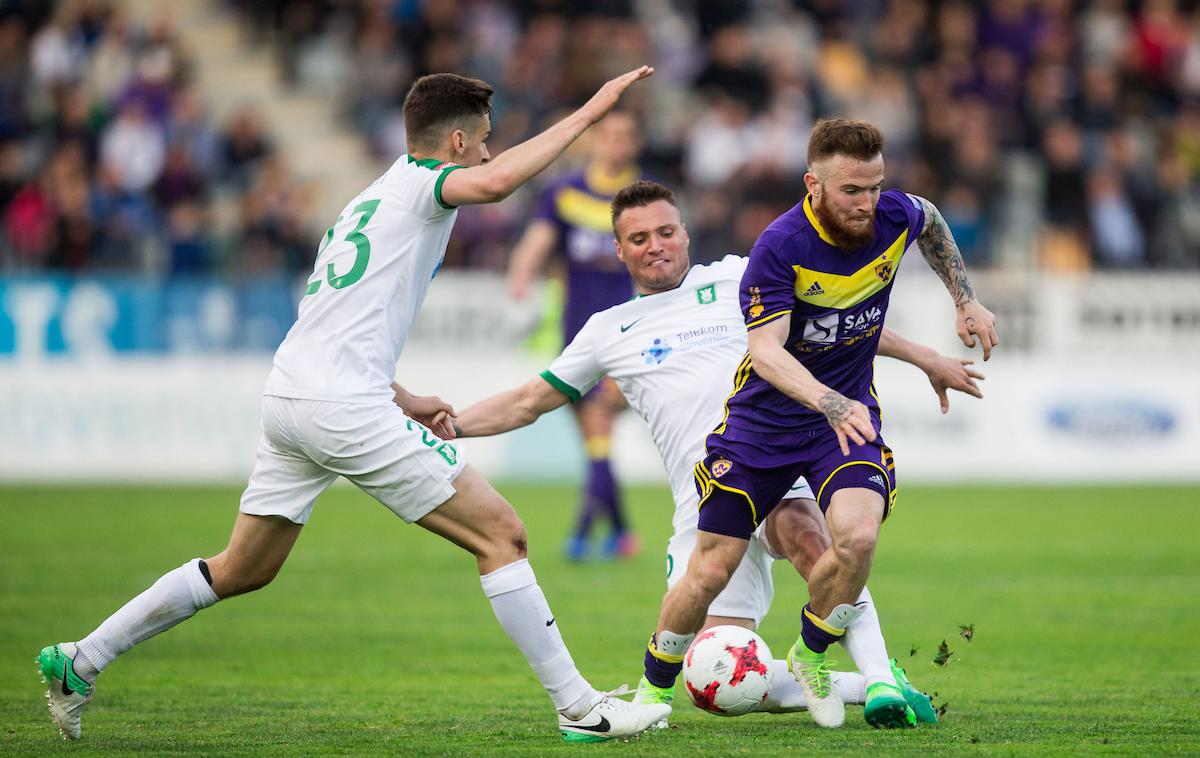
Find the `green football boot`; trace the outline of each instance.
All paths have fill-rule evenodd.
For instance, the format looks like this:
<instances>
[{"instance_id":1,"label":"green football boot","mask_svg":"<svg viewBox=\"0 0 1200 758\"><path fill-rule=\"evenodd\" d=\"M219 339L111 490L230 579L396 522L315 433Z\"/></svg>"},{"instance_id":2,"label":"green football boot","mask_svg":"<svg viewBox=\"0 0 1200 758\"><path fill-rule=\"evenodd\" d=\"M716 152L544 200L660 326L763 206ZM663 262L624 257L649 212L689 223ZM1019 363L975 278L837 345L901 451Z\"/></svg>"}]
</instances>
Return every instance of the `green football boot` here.
<instances>
[{"instance_id":1,"label":"green football boot","mask_svg":"<svg viewBox=\"0 0 1200 758\"><path fill-rule=\"evenodd\" d=\"M930 696L916 689L907 679L904 669L898 666L896 659L892 659L890 663L895 680L909 706L915 714L918 723L938 724L938 717Z\"/></svg>"},{"instance_id":2,"label":"green football boot","mask_svg":"<svg viewBox=\"0 0 1200 758\"><path fill-rule=\"evenodd\" d=\"M916 726L916 716L913 709L909 707L899 686L885 682L876 682L867 687L864 717L867 723L876 728L910 728Z\"/></svg>"},{"instance_id":3,"label":"green football boot","mask_svg":"<svg viewBox=\"0 0 1200 758\"><path fill-rule=\"evenodd\" d=\"M639 704L662 704L671 705L673 701L674 689L659 687L649 682L647 678L643 676L637 686L632 702ZM665 718L651 726L652 729L664 729L669 726Z\"/></svg>"},{"instance_id":4,"label":"green football boot","mask_svg":"<svg viewBox=\"0 0 1200 758\"><path fill-rule=\"evenodd\" d=\"M70 642L44 647L35 660L43 680L47 687L46 697L51 715L63 738L71 740L79 739L81 732L81 712L93 696L94 686L75 673L72 662L76 654L76 645Z\"/></svg>"}]
</instances>

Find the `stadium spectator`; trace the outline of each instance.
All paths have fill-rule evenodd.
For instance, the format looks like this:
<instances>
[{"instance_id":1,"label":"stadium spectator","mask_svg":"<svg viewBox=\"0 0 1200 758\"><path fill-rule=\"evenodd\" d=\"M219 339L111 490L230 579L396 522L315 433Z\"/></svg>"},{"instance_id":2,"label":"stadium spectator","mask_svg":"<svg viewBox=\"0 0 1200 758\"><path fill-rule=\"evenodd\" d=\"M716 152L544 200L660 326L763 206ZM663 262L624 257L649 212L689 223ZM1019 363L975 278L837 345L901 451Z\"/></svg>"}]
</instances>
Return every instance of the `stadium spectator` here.
<instances>
[{"instance_id":1,"label":"stadium spectator","mask_svg":"<svg viewBox=\"0 0 1200 758\"><path fill-rule=\"evenodd\" d=\"M889 184L914 187L954 211L965 254L973 264L1081 269L1112 260L1088 221L1089 185L1120 186L1135 214L1128 235L1143 239L1139 268L1196 268L1196 196L1200 189L1200 4L1192 1L946 0L936 3L901 0L855 3L827 0L786 3L642 3L593 0L568 4L473 0L469 3L333 2L324 0L227 3L246 19L249 43L273 49L285 81L331 98L381 161L404 152L399 100L413 78L436 69L484 76L496 83L496 144L513 145L542 127L629 58L655 60L660 78L632 108L647 123L646 171L678 185L682 202L715 212L697 219L693 250L698 261L718 258L738 228L755 223L747 196L761 179L796 185L804 170L801 147L813 119L836 114L884 123L891 138ZM165 136L164 158L179 137L190 141L191 167L205 181L202 206L250 189L277 140L254 111L239 111L229 123L214 124L188 81L191 56L167 22L145 23L107 1L28 3L0 17L0 139L17 140L24 159L18 187L37 180L64 139L97 143L105 133L130 134L130 124L113 125L134 101ZM535 205L532 189L503 211L464 211L446 266L505 268L501 251L513 245ZM123 165L123 179L148 188L156 181L153 138L141 133L139 144L152 145L139 171ZM1135 147L1136 161L1113 163L1105 147L1118 132ZM235 249L246 230L237 219L220 227L222 249ZM148 226L140 247L166 245L166 224ZM31 240L2 237L5 261ZM94 184L103 167L91 154L87 171ZM303 224L312 245L324 219ZM1040 254L1023 253L1030 232ZM151 197L152 212L164 217L168 209ZM295 255L269 254L281 266ZM21 195L23 214L35 194ZM1026 187L1025 166L1036 176Z\"/></svg>"}]
</instances>

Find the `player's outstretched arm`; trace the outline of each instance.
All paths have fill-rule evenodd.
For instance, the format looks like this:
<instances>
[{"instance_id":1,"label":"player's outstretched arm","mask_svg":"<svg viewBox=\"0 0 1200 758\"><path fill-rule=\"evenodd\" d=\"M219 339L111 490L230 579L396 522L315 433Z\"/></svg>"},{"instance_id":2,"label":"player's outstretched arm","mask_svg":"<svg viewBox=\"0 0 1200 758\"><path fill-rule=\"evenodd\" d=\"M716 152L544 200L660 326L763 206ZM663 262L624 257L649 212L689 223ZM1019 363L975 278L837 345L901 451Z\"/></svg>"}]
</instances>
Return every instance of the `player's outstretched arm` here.
<instances>
[{"instance_id":1,"label":"player's outstretched arm","mask_svg":"<svg viewBox=\"0 0 1200 758\"><path fill-rule=\"evenodd\" d=\"M978 398L984 397L975 380L984 380L983 375L971 367L974 362L968 359L957 359L942 355L932 348L912 341L885 327L882 332L878 350L878 354L909 363L924 371L940 401L942 414L947 413L949 408L948 390L953 389Z\"/></svg>"},{"instance_id":2,"label":"player's outstretched arm","mask_svg":"<svg viewBox=\"0 0 1200 758\"><path fill-rule=\"evenodd\" d=\"M444 203L454 206L492 203L502 200L531 178L542 171L588 128L606 115L616 104L625 90L638 80L651 76L655 70L647 65L606 82L584 106L536 136L506 151L487 163L474 167L458 170L446 175L441 191Z\"/></svg>"},{"instance_id":3,"label":"player's outstretched arm","mask_svg":"<svg viewBox=\"0 0 1200 758\"><path fill-rule=\"evenodd\" d=\"M531 424L543 414L563 405L568 401L567 396L556 389L541 377L537 377L516 388L491 396L466 408L453 422L454 431L458 437L475 437L496 435Z\"/></svg>"},{"instance_id":4,"label":"player's outstretched arm","mask_svg":"<svg viewBox=\"0 0 1200 758\"><path fill-rule=\"evenodd\" d=\"M912 195L913 199L922 205L925 215L925 226L917 241L922 254L932 269L942 280L953 299L956 307L956 332L966 346L973 349L977 336L981 345L985 362L990 358L991 349L1000 343L995 328L995 316L978 302L966 272L963 258L947 224L934 204L923 197Z\"/></svg>"},{"instance_id":5,"label":"player's outstretched arm","mask_svg":"<svg viewBox=\"0 0 1200 758\"><path fill-rule=\"evenodd\" d=\"M859 402L848 398L820 382L802 364L786 351L784 345L790 331L790 315L785 314L748 331L749 351L754 371L782 392L803 405L824 414L836 434L843 454L849 455L848 439L860 445L875 438L876 434L866 406Z\"/></svg>"},{"instance_id":6,"label":"player's outstretched arm","mask_svg":"<svg viewBox=\"0 0 1200 758\"><path fill-rule=\"evenodd\" d=\"M558 231L553 223L545 219L535 219L529 225L514 249L510 260L507 275L508 294L515 300L523 300L528 293L529 287L542 269L558 241Z\"/></svg>"}]
</instances>

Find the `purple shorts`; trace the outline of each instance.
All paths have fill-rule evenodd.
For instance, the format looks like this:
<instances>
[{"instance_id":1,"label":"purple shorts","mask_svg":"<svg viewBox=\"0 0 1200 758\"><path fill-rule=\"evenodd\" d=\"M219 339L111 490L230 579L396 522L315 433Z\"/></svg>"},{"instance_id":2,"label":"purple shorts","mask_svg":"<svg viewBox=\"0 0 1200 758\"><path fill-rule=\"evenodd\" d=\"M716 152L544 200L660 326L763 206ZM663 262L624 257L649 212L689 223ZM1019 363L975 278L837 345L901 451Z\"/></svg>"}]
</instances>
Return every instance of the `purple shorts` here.
<instances>
[{"instance_id":1,"label":"purple shorts","mask_svg":"<svg viewBox=\"0 0 1200 758\"><path fill-rule=\"evenodd\" d=\"M896 481L892 453L880 436L865 445L850 444L850 456L844 456L831 428L812 433L811 438L795 452L795 462L773 467L756 467L743 462L753 460L753 454L742 446L714 435L708 437L708 454L695 468L696 487L700 497L699 530L748 539L800 476L804 476L813 488L821 511L827 511L834 492L847 488L864 488L879 491L885 503L884 520L890 513L896 499Z\"/></svg>"}]
</instances>

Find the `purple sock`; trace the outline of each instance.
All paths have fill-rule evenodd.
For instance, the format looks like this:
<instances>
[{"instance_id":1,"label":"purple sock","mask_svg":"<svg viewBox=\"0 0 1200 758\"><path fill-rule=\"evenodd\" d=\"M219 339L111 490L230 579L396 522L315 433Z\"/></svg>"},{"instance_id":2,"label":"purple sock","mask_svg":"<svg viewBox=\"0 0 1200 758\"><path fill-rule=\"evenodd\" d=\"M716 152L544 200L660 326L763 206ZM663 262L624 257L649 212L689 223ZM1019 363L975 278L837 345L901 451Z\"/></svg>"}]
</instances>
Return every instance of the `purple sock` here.
<instances>
[{"instance_id":1,"label":"purple sock","mask_svg":"<svg viewBox=\"0 0 1200 758\"><path fill-rule=\"evenodd\" d=\"M577 538L586 539L593 522L601 513L613 520L614 532L619 534L625 532L625 524L621 511L615 479L608 457L589 459L588 467L580 510L580 514L575 533Z\"/></svg>"},{"instance_id":2,"label":"purple sock","mask_svg":"<svg viewBox=\"0 0 1200 758\"><path fill-rule=\"evenodd\" d=\"M814 619L818 618L811 611L810 605L806 604L802 616L802 624L801 637L805 645L814 653L824 653L828 646L840 640L842 635L833 634L819 627Z\"/></svg>"},{"instance_id":3,"label":"purple sock","mask_svg":"<svg viewBox=\"0 0 1200 758\"><path fill-rule=\"evenodd\" d=\"M647 680L656 687L670 688L674 687L676 679L681 671L683 666L682 661L678 663L667 663L657 658L647 648L644 661L644 672Z\"/></svg>"},{"instance_id":4,"label":"purple sock","mask_svg":"<svg viewBox=\"0 0 1200 758\"><path fill-rule=\"evenodd\" d=\"M625 532L626 526L622 511L619 492L609 458L593 458L589 462L587 481L585 487L585 497L592 498L612 521L614 532L618 534Z\"/></svg>"}]
</instances>

